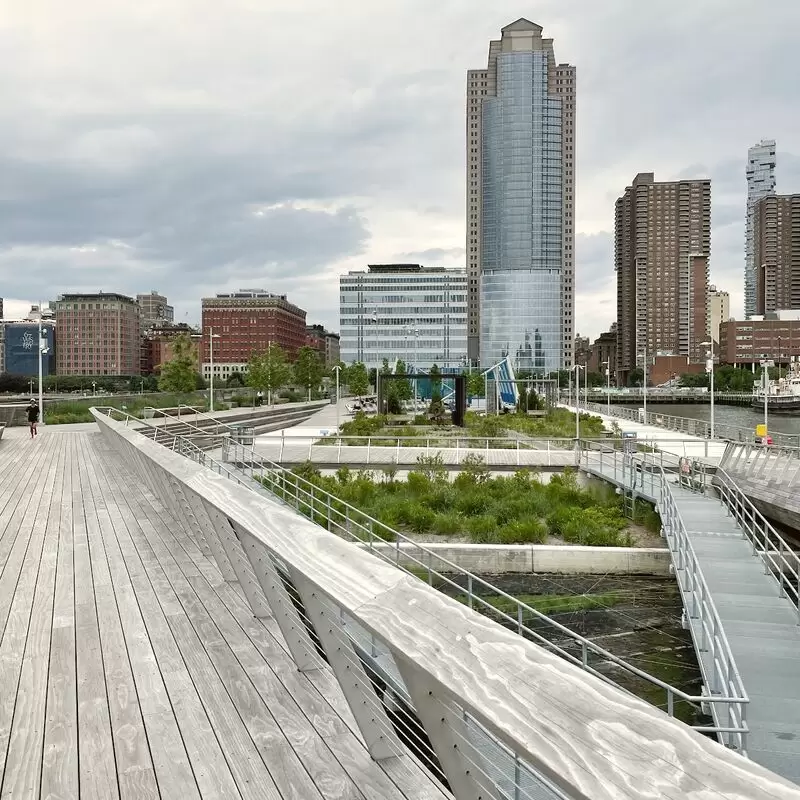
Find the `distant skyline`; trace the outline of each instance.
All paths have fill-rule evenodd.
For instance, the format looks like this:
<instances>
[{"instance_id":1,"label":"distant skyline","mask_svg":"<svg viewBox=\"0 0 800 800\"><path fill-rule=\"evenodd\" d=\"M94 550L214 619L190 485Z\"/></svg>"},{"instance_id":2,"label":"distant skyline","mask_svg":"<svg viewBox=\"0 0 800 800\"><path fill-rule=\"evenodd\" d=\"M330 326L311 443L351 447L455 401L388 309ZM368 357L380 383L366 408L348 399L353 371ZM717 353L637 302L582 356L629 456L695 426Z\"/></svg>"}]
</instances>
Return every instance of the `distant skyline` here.
<instances>
[{"instance_id":1,"label":"distant skyline","mask_svg":"<svg viewBox=\"0 0 800 800\"><path fill-rule=\"evenodd\" d=\"M338 274L373 263L405 261L465 267L464 95L466 69L485 63L487 41L516 18L529 17L555 39L559 59L577 67L576 186L576 332L595 338L614 321L616 312L613 249L614 201L637 172L655 172L661 179L712 178L711 282L731 293L731 314L742 316L747 148L764 137L777 140L777 192L800 192L800 116L794 79L800 3L780 3L763 14L763 4L748 0L650 0L647 4L622 0L543 0L539 3L411 0L377 6L364 0L273 0L269 3L164 0L123 5L87 0L67 5L55 0L6 4L0 38L5 58L0 125L0 287L8 316L66 290L139 292L156 288L171 298L177 321L200 322L200 297L253 284L283 294L308 311L308 320L338 329Z\"/></svg>"}]
</instances>

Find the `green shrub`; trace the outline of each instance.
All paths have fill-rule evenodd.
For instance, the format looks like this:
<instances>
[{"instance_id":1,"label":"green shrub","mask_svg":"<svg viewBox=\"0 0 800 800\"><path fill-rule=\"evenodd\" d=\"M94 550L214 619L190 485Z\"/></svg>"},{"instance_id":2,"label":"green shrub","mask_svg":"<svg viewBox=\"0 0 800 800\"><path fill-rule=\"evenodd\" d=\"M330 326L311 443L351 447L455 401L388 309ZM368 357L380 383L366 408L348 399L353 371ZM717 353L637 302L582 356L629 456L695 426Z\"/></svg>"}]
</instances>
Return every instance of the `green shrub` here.
<instances>
[{"instance_id":1,"label":"green shrub","mask_svg":"<svg viewBox=\"0 0 800 800\"><path fill-rule=\"evenodd\" d=\"M457 495L456 491L449 485L440 486L435 484L433 489L426 495L422 499L425 505L435 511L440 512L453 508Z\"/></svg>"},{"instance_id":2,"label":"green shrub","mask_svg":"<svg viewBox=\"0 0 800 800\"><path fill-rule=\"evenodd\" d=\"M419 471L412 471L408 473L406 483L410 494L418 497L429 493L431 486L431 480L427 475Z\"/></svg>"},{"instance_id":3,"label":"green shrub","mask_svg":"<svg viewBox=\"0 0 800 800\"><path fill-rule=\"evenodd\" d=\"M479 543L484 544L494 541L498 525L496 518L490 515L483 514L470 518L467 523L467 527L470 538L474 543Z\"/></svg>"},{"instance_id":4,"label":"green shrub","mask_svg":"<svg viewBox=\"0 0 800 800\"><path fill-rule=\"evenodd\" d=\"M419 534L426 533L432 529L436 518L436 513L422 505L415 505L410 510L408 524L412 531Z\"/></svg>"},{"instance_id":5,"label":"green shrub","mask_svg":"<svg viewBox=\"0 0 800 800\"><path fill-rule=\"evenodd\" d=\"M526 519L521 519L510 522L502 527L497 533L496 539L498 543L505 544L524 544L531 543L540 544L547 540L548 533L548 529L546 524L540 519L531 517Z\"/></svg>"},{"instance_id":6,"label":"green shrub","mask_svg":"<svg viewBox=\"0 0 800 800\"><path fill-rule=\"evenodd\" d=\"M342 466L336 470L336 479L340 485L345 485L349 483L351 479L351 470L346 466Z\"/></svg>"},{"instance_id":7,"label":"green shrub","mask_svg":"<svg viewBox=\"0 0 800 800\"><path fill-rule=\"evenodd\" d=\"M492 498L488 491L476 488L469 492L461 493L457 498L455 504L455 510L466 517L471 517L482 514L492 505Z\"/></svg>"},{"instance_id":8,"label":"green shrub","mask_svg":"<svg viewBox=\"0 0 800 800\"><path fill-rule=\"evenodd\" d=\"M461 533L465 526L464 520L460 515L449 513L437 513L433 525L433 532L440 535L453 535Z\"/></svg>"}]
</instances>

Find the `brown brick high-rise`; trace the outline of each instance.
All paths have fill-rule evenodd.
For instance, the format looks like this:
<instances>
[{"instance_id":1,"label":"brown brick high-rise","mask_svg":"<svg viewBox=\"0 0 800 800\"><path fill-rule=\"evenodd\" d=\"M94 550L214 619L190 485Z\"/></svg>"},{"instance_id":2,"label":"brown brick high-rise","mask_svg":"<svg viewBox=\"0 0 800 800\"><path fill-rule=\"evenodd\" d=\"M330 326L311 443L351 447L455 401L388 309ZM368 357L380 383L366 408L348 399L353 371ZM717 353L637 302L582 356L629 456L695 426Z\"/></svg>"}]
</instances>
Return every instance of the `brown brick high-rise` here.
<instances>
[{"instance_id":1,"label":"brown brick high-rise","mask_svg":"<svg viewBox=\"0 0 800 800\"><path fill-rule=\"evenodd\" d=\"M756 313L760 315L773 311L800 309L800 194L767 196L757 201L755 209L754 230L754 243L756 282Z\"/></svg>"},{"instance_id":2,"label":"brown brick high-rise","mask_svg":"<svg viewBox=\"0 0 800 800\"><path fill-rule=\"evenodd\" d=\"M641 364L646 351L649 362L657 355L683 356L692 364L704 359L705 348L700 345L707 340L707 299L710 249L710 211L711 187L708 179L655 182L653 173L640 173L616 202L615 235L615 266L617 277L617 380L624 386L631 371Z\"/></svg>"}]
</instances>

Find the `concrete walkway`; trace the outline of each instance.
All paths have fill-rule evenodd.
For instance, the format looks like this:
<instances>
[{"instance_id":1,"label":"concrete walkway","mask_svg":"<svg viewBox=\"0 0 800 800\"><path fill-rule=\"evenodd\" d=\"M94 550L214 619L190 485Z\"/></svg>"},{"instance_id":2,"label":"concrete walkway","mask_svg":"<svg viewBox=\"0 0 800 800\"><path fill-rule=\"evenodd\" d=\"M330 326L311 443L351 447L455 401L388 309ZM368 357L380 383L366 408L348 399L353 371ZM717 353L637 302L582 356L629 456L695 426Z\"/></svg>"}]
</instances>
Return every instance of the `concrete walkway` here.
<instances>
[{"instance_id":1,"label":"concrete walkway","mask_svg":"<svg viewBox=\"0 0 800 800\"><path fill-rule=\"evenodd\" d=\"M582 407L581 413L588 413L601 419L606 429L611 431L615 423L624 433L631 432L636 432L639 443L651 446L660 451L680 457L686 456L695 459L700 459L715 465L719 463L725 451L727 442L719 440L711 440L651 425L646 425L593 411L585 412ZM560 407L574 411L575 407L561 404Z\"/></svg>"}]
</instances>

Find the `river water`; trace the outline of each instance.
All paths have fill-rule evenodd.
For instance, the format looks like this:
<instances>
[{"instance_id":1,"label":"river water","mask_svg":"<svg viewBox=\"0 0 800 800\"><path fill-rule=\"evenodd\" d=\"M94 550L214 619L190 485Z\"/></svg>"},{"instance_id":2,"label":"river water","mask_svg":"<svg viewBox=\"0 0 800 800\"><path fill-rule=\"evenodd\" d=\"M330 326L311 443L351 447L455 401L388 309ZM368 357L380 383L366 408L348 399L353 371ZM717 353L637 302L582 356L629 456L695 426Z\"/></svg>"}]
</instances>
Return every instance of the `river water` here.
<instances>
[{"instance_id":1,"label":"river water","mask_svg":"<svg viewBox=\"0 0 800 800\"><path fill-rule=\"evenodd\" d=\"M715 422L721 425L734 425L754 431L756 425L763 422L763 411L748 407L721 405L717 403L715 407ZM710 421L710 404L648 404L648 412L659 413L672 416L683 417L706 421ZM771 433L795 434L800 438L800 412L796 415L790 414L769 414L769 429Z\"/></svg>"}]
</instances>

